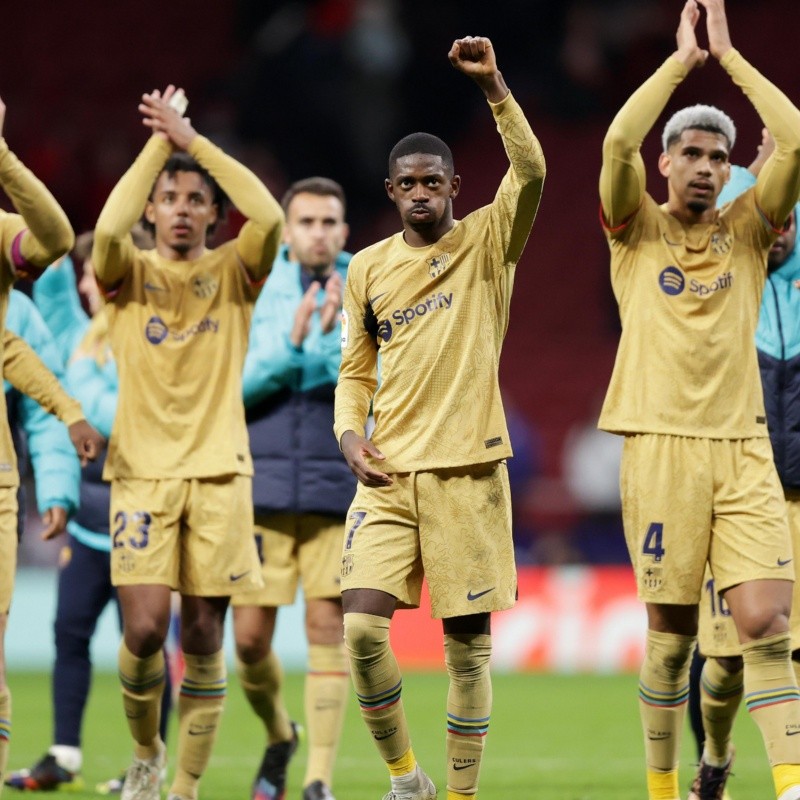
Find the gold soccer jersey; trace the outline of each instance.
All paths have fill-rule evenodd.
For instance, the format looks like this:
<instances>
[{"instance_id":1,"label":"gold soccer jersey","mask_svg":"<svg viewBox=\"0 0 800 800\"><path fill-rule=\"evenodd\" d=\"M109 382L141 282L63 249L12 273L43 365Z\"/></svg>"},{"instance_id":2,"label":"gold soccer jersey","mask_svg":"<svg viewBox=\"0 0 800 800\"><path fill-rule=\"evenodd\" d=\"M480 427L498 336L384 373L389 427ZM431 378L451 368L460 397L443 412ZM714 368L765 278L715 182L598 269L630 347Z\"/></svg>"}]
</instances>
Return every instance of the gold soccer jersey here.
<instances>
[{"instance_id":1,"label":"gold soccer jersey","mask_svg":"<svg viewBox=\"0 0 800 800\"><path fill-rule=\"evenodd\" d=\"M743 90L775 138L776 149L760 173L755 187L718 211L710 224L684 225L644 191L645 171L639 148L676 86L686 75L686 68L672 56L629 100L613 121L604 145L600 191L611 255L611 276L623 328L615 365L598 426L618 434L647 433L726 439L768 436L754 338L766 272L766 256L775 234L770 223L782 223L795 201L800 187L800 113L782 93L732 49L719 61Z\"/></svg>"},{"instance_id":2,"label":"gold soccer jersey","mask_svg":"<svg viewBox=\"0 0 800 800\"><path fill-rule=\"evenodd\" d=\"M133 246L129 231L140 215L149 191L171 152L168 142L152 136L137 160L115 188L103 210L95 232L93 260L97 275L109 298L109 335L120 378L119 402L104 472L104 478L205 478L233 474L253 475L242 401L241 376L253 307L260 285L276 255L283 219L279 205L253 174L202 137L194 138L188 152L215 178L248 220L236 239L189 261L169 261L154 250L142 251Z\"/></svg>"},{"instance_id":3,"label":"gold soccer jersey","mask_svg":"<svg viewBox=\"0 0 800 800\"><path fill-rule=\"evenodd\" d=\"M253 474L242 402L241 375L253 305L259 289L251 284L235 253L235 242L229 242L191 262L169 262L154 251L136 251L129 273L108 309L111 346L119 369L120 385L118 406L103 477L171 478L198 478L229 474Z\"/></svg>"},{"instance_id":4,"label":"gold soccer jersey","mask_svg":"<svg viewBox=\"0 0 800 800\"><path fill-rule=\"evenodd\" d=\"M348 429L362 435L371 400L377 425L371 439L386 457L380 468L388 472L407 472L483 463L512 455L497 379L501 347L506 330L515 268L526 241L538 207L545 171L541 148L516 101L510 95L498 104L490 104L511 165L491 205L478 209L460 221L434 245L415 249L407 245L401 232L358 253L349 265L344 307L341 366L336 395L334 430L338 440ZM377 322L377 340L366 330L365 321L373 313ZM375 393L378 344L381 356L381 385Z\"/></svg>"},{"instance_id":5,"label":"gold soccer jersey","mask_svg":"<svg viewBox=\"0 0 800 800\"><path fill-rule=\"evenodd\" d=\"M766 254L774 237L755 206L754 194L751 190L723 208L714 224L685 227L647 194L640 210L621 233L609 232L612 261L612 284L618 301L623 331L611 380L599 422L600 428L617 433L644 432L716 438L743 438L768 436L754 338L766 272Z\"/></svg>"},{"instance_id":6,"label":"gold soccer jersey","mask_svg":"<svg viewBox=\"0 0 800 800\"><path fill-rule=\"evenodd\" d=\"M63 211L46 188L16 157L9 149L4 139L0 138L0 184L9 196L19 214L10 214L0 210L0 332L4 331L9 292L16 277L25 276L35 277L50 263L65 254L72 246L74 239L73 232ZM0 487L15 486L19 483L16 457L7 420L5 397L4 392L0 404ZM15 376L15 385L22 385L28 377L34 383L27 386L32 390L41 373L27 375L24 355L21 361L12 353L8 360L14 360L23 371ZM4 335L0 339L0 363L5 363L4 352L8 337ZM59 402L64 396L53 398L55 405L64 408ZM82 417L68 414L71 423Z\"/></svg>"}]
</instances>

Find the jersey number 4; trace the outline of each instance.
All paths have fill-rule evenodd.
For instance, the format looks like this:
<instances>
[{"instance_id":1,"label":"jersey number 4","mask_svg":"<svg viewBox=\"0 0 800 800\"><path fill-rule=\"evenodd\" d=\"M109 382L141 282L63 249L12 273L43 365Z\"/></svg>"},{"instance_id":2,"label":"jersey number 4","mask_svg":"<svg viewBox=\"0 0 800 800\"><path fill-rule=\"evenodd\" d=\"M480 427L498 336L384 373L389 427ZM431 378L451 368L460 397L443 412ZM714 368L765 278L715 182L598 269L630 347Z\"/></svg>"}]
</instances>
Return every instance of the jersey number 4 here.
<instances>
[{"instance_id":1,"label":"jersey number 4","mask_svg":"<svg viewBox=\"0 0 800 800\"><path fill-rule=\"evenodd\" d=\"M647 531L642 549L643 554L652 556L656 562L660 562L665 554L665 549L663 546L663 523L657 522L652 522Z\"/></svg>"}]
</instances>

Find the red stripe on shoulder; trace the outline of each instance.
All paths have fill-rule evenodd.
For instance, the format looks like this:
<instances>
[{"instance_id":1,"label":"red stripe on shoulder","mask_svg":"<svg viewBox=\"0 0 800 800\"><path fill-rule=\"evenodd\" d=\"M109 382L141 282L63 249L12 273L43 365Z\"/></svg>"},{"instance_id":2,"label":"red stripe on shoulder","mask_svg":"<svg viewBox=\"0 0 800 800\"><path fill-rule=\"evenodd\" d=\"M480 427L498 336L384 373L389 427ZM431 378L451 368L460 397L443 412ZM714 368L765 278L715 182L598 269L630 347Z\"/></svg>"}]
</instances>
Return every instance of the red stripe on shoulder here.
<instances>
[{"instance_id":1,"label":"red stripe on shoulder","mask_svg":"<svg viewBox=\"0 0 800 800\"><path fill-rule=\"evenodd\" d=\"M241 269L243 272L249 285L253 288L262 288L268 277L268 274L258 279L253 276L248 268L237 254L237 259Z\"/></svg>"},{"instance_id":2,"label":"red stripe on shoulder","mask_svg":"<svg viewBox=\"0 0 800 800\"><path fill-rule=\"evenodd\" d=\"M598 210L601 226L610 233L616 233L625 229L640 210L638 208L628 217L616 226L610 226L606 220L603 211L602 203L600 202Z\"/></svg>"},{"instance_id":3,"label":"red stripe on shoulder","mask_svg":"<svg viewBox=\"0 0 800 800\"><path fill-rule=\"evenodd\" d=\"M24 257L21 247L23 235L28 232L26 228L17 234L12 242L11 251L11 258L13 270L16 276L20 278L26 278L34 281L42 275L46 268L39 267L33 264Z\"/></svg>"},{"instance_id":4,"label":"red stripe on shoulder","mask_svg":"<svg viewBox=\"0 0 800 800\"><path fill-rule=\"evenodd\" d=\"M776 234L780 234L784 232L783 227L783 223L781 223L781 227L775 227L774 223L770 220L761 208L760 208L757 203L755 205L765 224L772 232ZM788 212L791 214L792 212Z\"/></svg>"}]
</instances>

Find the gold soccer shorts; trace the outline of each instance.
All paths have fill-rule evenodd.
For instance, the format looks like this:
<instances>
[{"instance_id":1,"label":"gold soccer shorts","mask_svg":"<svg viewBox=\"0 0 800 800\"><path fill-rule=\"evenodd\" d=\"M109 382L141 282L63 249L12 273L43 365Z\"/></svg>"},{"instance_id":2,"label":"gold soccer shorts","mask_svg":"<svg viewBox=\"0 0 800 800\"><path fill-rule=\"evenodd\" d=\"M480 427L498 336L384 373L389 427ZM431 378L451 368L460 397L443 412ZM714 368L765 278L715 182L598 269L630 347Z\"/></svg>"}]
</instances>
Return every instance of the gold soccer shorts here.
<instances>
[{"instance_id":1,"label":"gold soccer shorts","mask_svg":"<svg viewBox=\"0 0 800 800\"><path fill-rule=\"evenodd\" d=\"M345 537L342 558L342 590L366 588L381 590L397 598L399 607L418 607L423 574L427 580L434 618L446 618L502 610L513 606L516 596L516 575L511 528L511 503L506 462L492 462L473 466L392 475L393 485L375 488L359 484L345 524Z\"/></svg>"},{"instance_id":2,"label":"gold soccer shorts","mask_svg":"<svg viewBox=\"0 0 800 800\"><path fill-rule=\"evenodd\" d=\"M262 589L237 595L232 602L237 606L274 607L293 604L298 584L302 580L304 596L308 599L340 598L340 565L344 519L316 514L273 514L256 516L255 537L264 585Z\"/></svg>"},{"instance_id":3,"label":"gold soccer shorts","mask_svg":"<svg viewBox=\"0 0 800 800\"><path fill-rule=\"evenodd\" d=\"M623 517L627 545L637 580L639 596L644 602L667 604L697 604L700 600L706 561L710 564L718 592L751 579L794 579L791 548L784 496L775 468L769 439L717 440L654 434L639 434L626 436L621 467L621 486Z\"/></svg>"},{"instance_id":4,"label":"gold soccer shorts","mask_svg":"<svg viewBox=\"0 0 800 800\"><path fill-rule=\"evenodd\" d=\"M701 653L706 656L719 657L741 656L741 649L735 625L725 602L717 593L711 572L707 568L704 580L703 593L700 606L698 644ZM786 504L792 543L792 558L796 559L800 554L800 490L786 490ZM792 599L792 611L789 624L790 628L792 650L800 649L800 581L795 581Z\"/></svg>"},{"instance_id":5,"label":"gold soccer shorts","mask_svg":"<svg viewBox=\"0 0 800 800\"><path fill-rule=\"evenodd\" d=\"M18 486L0 487L0 614L7 614L10 608L14 585L18 545L18 515L17 492Z\"/></svg>"},{"instance_id":6,"label":"gold soccer shorts","mask_svg":"<svg viewBox=\"0 0 800 800\"><path fill-rule=\"evenodd\" d=\"M111 571L113 585L164 584L186 595L205 596L228 596L261 587L260 566L253 536L252 490L250 476L234 475L214 478L146 480L132 478L116 479L112 482L111 501Z\"/></svg>"}]
</instances>

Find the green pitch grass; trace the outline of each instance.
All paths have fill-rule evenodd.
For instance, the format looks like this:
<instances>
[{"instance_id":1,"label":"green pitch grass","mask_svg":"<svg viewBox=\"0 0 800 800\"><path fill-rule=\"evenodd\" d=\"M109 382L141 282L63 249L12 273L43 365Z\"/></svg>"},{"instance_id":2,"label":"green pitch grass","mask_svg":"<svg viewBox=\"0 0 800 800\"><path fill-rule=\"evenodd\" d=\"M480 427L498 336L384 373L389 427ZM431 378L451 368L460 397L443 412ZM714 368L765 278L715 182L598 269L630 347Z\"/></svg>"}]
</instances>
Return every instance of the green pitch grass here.
<instances>
[{"instance_id":1,"label":"green pitch grass","mask_svg":"<svg viewBox=\"0 0 800 800\"><path fill-rule=\"evenodd\" d=\"M639 727L635 676L563 676L528 674L495 676L493 713L481 779L480 800L645 800L642 733ZM225 715L212 760L201 786L201 800L248 800L250 783L264 748L264 735L245 701L235 677L231 676ZM115 675L96 675L84 730L84 776L88 789L121 771L131 756ZM406 674L403 697L410 723L415 752L439 788L439 800L446 798L444 756L446 678L444 674ZM13 728L9 769L32 765L45 751L51 736L50 680L44 674L12 673ZM381 800L389 786L387 774L354 706L351 702L333 784L338 800ZM738 754L730 789L734 800L775 796L761 739L753 722L741 710L735 732ZM302 719L302 675L292 674L286 676L286 702L296 718ZM287 800L300 800L306 747L301 747L291 766ZM684 737L681 779L683 797L693 774L695 756L688 728ZM92 791L69 794L76 800L98 797ZM169 754L174 761L174 725ZM6 788L4 800L18 794Z\"/></svg>"}]
</instances>

